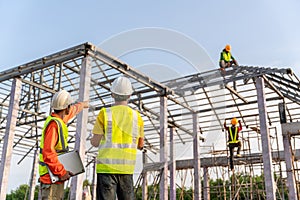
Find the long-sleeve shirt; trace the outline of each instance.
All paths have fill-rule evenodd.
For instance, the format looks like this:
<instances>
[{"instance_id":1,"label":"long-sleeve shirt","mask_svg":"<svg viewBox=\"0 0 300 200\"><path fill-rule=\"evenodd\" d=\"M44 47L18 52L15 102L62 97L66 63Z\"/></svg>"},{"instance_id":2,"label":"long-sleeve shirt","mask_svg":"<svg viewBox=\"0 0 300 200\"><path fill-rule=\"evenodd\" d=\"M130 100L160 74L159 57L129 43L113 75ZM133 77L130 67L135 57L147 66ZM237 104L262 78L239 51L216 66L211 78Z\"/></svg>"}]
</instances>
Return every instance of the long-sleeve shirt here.
<instances>
[{"instance_id":1,"label":"long-sleeve shirt","mask_svg":"<svg viewBox=\"0 0 300 200\"><path fill-rule=\"evenodd\" d=\"M42 150L42 152L44 161L48 166L52 173L56 175L60 178L66 174L67 172L62 164L59 162L55 148L56 145L59 140L58 132L58 128L56 122L52 121L51 121L48 125L45 131L43 152ZM67 124L69 120L70 120L80 112L82 111L84 107L83 103L80 102L70 107L70 110L68 115L64 116L63 121ZM48 173L40 177L40 181L45 184L51 184L50 176ZM56 113L52 113L51 116L55 117L59 117ZM56 183L60 183L62 182L58 182Z\"/></svg>"}]
</instances>

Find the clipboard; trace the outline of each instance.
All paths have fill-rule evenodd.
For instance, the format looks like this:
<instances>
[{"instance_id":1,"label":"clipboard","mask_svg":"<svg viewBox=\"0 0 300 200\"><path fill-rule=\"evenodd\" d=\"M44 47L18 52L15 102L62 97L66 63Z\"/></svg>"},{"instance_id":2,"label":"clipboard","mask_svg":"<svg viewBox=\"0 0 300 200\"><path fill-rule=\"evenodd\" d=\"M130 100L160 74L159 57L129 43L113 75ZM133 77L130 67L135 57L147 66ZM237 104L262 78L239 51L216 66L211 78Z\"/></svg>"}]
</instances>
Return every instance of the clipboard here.
<instances>
[{"instance_id":1,"label":"clipboard","mask_svg":"<svg viewBox=\"0 0 300 200\"><path fill-rule=\"evenodd\" d=\"M76 149L75 151L71 151L63 154L58 155L58 160L63 164L65 169L68 171L72 172L74 175L74 176L85 172L85 170L81 159L78 151ZM58 176L54 175L49 169L47 165L52 184L60 180Z\"/></svg>"}]
</instances>

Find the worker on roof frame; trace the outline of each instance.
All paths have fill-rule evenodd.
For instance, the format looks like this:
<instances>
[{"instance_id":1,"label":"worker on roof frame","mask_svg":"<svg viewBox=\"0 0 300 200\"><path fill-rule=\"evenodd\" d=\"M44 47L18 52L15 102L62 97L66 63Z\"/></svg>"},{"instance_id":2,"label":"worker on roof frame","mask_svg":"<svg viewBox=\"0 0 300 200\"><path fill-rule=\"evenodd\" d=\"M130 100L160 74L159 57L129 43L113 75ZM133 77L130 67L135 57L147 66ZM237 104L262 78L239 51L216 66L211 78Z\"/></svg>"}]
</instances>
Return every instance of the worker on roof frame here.
<instances>
[{"instance_id":1,"label":"worker on roof frame","mask_svg":"<svg viewBox=\"0 0 300 200\"><path fill-rule=\"evenodd\" d=\"M220 56L219 65L221 70L225 70L225 68L228 68L232 66L233 65L239 66L238 65L238 64L235 58L232 56L231 51L231 46L228 44L227 44L220 54Z\"/></svg>"}]
</instances>

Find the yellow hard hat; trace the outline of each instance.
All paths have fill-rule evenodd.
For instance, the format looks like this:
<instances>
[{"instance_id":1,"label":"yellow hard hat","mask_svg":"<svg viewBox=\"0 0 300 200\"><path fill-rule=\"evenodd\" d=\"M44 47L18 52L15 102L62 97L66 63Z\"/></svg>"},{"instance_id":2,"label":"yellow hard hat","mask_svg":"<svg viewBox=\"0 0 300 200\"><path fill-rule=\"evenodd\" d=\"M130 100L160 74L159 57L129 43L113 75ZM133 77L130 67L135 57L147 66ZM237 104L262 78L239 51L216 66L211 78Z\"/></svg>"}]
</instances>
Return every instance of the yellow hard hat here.
<instances>
[{"instance_id":1,"label":"yellow hard hat","mask_svg":"<svg viewBox=\"0 0 300 200\"><path fill-rule=\"evenodd\" d=\"M237 118L234 118L231 120L231 124L234 125L238 124L238 122Z\"/></svg>"},{"instance_id":2,"label":"yellow hard hat","mask_svg":"<svg viewBox=\"0 0 300 200\"><path fill-rule=\"evenodd\" d=\"M230 51L231 49L231 47L228 43L225 47L226 52L227 51Z\"/></svg>"}]
</instances>

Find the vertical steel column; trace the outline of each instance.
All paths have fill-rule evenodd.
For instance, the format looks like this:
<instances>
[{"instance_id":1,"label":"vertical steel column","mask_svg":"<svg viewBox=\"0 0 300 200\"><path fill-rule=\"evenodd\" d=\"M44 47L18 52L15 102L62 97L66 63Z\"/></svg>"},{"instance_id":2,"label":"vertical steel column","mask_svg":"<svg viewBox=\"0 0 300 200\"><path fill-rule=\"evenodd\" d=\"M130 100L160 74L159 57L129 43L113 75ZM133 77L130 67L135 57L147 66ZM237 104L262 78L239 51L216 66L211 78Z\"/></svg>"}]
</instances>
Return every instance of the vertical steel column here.
<instances>
[{"instance_id":1,"label":"vertical steel column","mask_svg":"<svg viewBox=\"0 0 300 200\"><path fill-rule=\"evenodd\" d=\"M297 194L296 184L294 175L293 166L293 155L291 149L290 137L289 133L285 130L284 129L285 125L288 125L286 124L282 124L282 131L283 139L284 151L286 166L287 175L287 179L288 195L289 199L297 200L298 199Z\"/></svg>"},{"instance_id":2,"label":"vertical steel column","mask_svg":"<svg viewBox=\"0 0 300 200\"><path fill-rule=\"evenodd\" d=\"M280 121L281 124L286 123L287 123L286 112L286 107L285 103L279 103L278 106L279 111Z\"/></svg>"},{"instance_id":3,"label":"vertical steel column","mask_svg":"<svg viewBox=\"0 0 300 200\"><path fill-rule=\"evenodd\" d=\"M147 200L148 198L148 186L147 175L147 171L144 171L143 173L142 188L142 199L146 199ZM144 167L147 162L147 151L145 150L142 152L143 166Z\"/></svg>"},{"instance_id":4,"label":"vertical steel column","mask_svg":"<svg viewBox=\"0 0 300 200\"><path fill-rule=\"evenodd\" d=\"M13 144L14 136L19 108L19 103L21 92L21 80L17 78L15 78L12 83L8 113L5 131L5 135L4 135L1 161L0 172L0 199L6 199L6 195L9 175L13 148Z\"/></svg>"},{"instance_id":5,"label":"vertical steel column","mask_svg":"<svg viewBox=\"0 0 300 200\"><path fill-rule=\"evenodd\" d=\"M266 199L268 200L272 200L276 199L275 191L276 189L275 185L273 172L272 167L272 162L271 149L269 133L268 125L267 121L267 117L266 102L264 88L265 87L263 78L259 77L256 81L257 97L259 114L260 124L260 130L262 142L262 151L263 157L264 173L265 183L266 195Z\"/></svg>"},{"instance_id":6,"label":"vertical steel column","mask_svg":"<svg viewBox=\"0 0 300 200\"><path fill-rule=\"evenodd\" d=\"M31 200L34 200L35 189L36 183L36 177L38 168L39 156L39 148L37 145L37 148L35 150L35 154L34 154L32 170L30 182L30 187L29 198L27 199Z\"/></svg>"},{"instance_id":7,"label":"vertical steel column","mask_svg":"<svg viewBox=\"0 0 300 200\"><path fill-rule=\"evenodd\" d=\"M199 137L199 126L198 117L197 113L193 113L193 131L194 135L193 140L193 147L194 165L194 199L196 200L200 200L201 198L201 188L200 169L200 156Z\"/></svg>"},{"instance_id":8,"label":"vertical steel column","mask_svg":"<svg viewBox=\"0 0 300 200\"><path fill-rule=\"evenodd\" d=\"M96 196L97 182L97 177L96 162L96 158L95 156L93 163L93 173L92 188L92 200L96 200Z\"/></svg>"},{"instance_id":9,"label":"vertical steel column","mask_svg":"<svg viewBox=\"0 0 300 200\"><path fill-rule=\"evenodd\" d=\"M287 124L286 113L286 107L285 103L279 103L278 108L279 106L279 113L282 131L283 139L284 151L286 166L287 175L287 179L288 195L289 199L293 199L297 200L298 199L297 194L297 190L296 186L295 177L293 169L293 156L292 151L290 134L289 134L288 130L294 130L294 132L299 132L296 130L299 130L298 126L294 123L288 123ZM294 124L296 125L294 128L288 128L290 127L288 126L293 127Z\"/></svg>"},{"instance_id":10,"label":"vertical steel column","mask_svg":"<svg viewBox=\"0 0 300 200\"><path fill-rule=\"evenodd\" d=\"M78 150L81 158L83 160L85 159L85 155L86 139L87 138L86 134L88 119L88 109L85 109L80 113L78 115L76 127L76 130L75 149ZM85 56L87 57L83 58L82 65L80 71L80 75L79 96L79 101L85 101L89 100L90 85L91 79L91 65L90 61L91 61L89 56ZM82 198L82 189L84 178L84 174L80 174L80 175L73 177L71 181L71 194L70 199L73 200L81 200Z\"/></svg>"},{"instance_id":11,"label":"vertical steel column","mask_svg":"<svg viewBox=\"0 0 300 200\"><path fill-rule=\"evenodd\" d=\"M210 191L209 178L208 167L204 167L203 169L204 185L204 192L203 190L204 198L206 200L210 200Z\"/></svg>"},{"instance_id":12,"label":"vertical steel column","mask_svg":"<svg viewBox=\"0 0 300 200\"><path fill-rule=\"evenodd\" d=\"M163 97L160 97L160 162L162 166L161 172L160 189L160 200L168 200L168 156L167 137L167 129L168 125L167 120L167 99L165 96L161 96Z\"/></svg>"},{"instance_id":13,"label":"vertical steel column","mask_svg":"<svg viewBox=\"0 0 300 200\"><path fill-rule=\"evenodd\" d=\"M174 154L175 156L174 141L174 127L171 127L170 130L170 200L176 200L176 160Z\"/></svg>"}]
</instances>

